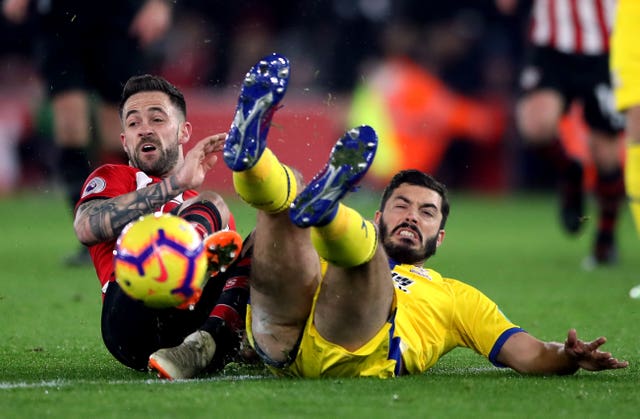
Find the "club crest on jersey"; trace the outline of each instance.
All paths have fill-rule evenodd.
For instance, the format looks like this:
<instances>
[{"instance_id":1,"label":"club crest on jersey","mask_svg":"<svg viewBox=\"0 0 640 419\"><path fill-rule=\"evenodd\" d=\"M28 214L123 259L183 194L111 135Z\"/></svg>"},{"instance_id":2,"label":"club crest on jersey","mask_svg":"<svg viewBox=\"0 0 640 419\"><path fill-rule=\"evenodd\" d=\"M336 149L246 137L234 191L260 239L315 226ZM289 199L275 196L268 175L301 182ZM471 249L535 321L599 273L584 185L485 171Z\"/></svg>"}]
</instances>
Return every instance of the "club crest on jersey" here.
<instances>
[{"instance_id":1,"label":"club crest on jersey","mask_svg":"<svg viewBox=\"0 0 640 419\"><path fill-rule=\"evenodd\" d=\"M412 268L411 268L410 272L421 276L426 278L430 280L432 280L432 279L428 272L425 268L419 267L414 267Z\"/></svg>"},{"instance_id":2,"label":"club crest on jersey","mask_svg":"<svg viewBox=\"0 0 640 419\"><path fill-rule=\"evenodd\" d=\"M106 187L106 182L103 178L99 177L94 177L96 178L91 179L84 189L82 195L82 199L86 196L104 191Z\"/></svg>"}]
</instances>

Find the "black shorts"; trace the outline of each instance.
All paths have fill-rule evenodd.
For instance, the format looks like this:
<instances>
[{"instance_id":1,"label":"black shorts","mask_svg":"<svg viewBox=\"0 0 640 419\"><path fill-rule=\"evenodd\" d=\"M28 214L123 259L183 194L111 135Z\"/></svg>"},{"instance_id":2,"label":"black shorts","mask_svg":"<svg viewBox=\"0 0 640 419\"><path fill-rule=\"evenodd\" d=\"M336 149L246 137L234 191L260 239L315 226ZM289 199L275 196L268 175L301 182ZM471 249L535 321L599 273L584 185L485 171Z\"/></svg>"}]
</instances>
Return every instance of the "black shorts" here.
<instances>
[{"instance_id":1,"label":"black shorts","mask_svg":"<svg viewBox=\"0 0 640 419\"><path fill-rule=\"evenodd\" d=\"M199 329L208 318L218 299L224 285L224 280L219 280L220 275L208 281L203 293L194 310L172 308L162 309L155 309L147 307L141 302L132 299L125 294L117 282L110 282L104 297L101 319L101 330L104 343L111 354L123 364L136 370L142 371L146 370L149 356L154 352L161 348L173 347L181 344L186 336Z\"/></svg>"},{"instance_id":2,"label":"black shorts","mask_svg":"<svg viewBox=\"0 0 640 419\"><path fill-rule=\"evenodd\" d=\"M567 54L548 48L532 48L528 53L527 60L520 77L520 87L524 95L542 89L552 89L560 93L564 98L567 110L573 101L577 100L582 102L585 122L592 128L611 134L618 133L624 129L624 118L615 110L609 70L608 54L589 56L590 55Z\"/></svg>"},{"instance_id":3,"label":"black shorts","mask_svg":"<svg viewBox=\"0 0 640 419\"><path fill-rule=\"evenodd\" d=\"M98 94L101 99L110 103L119 103L123 86L131 76L148 72L148 60L138 41L128 33L132 15L128 12L124 14L113 10L104 10L114 6L102 6L110 3L97 4L85 2L96 10L88 10L81 8L78 12L53 10L38 17L38 31L35 44L37 61L49 95L53 96L64 91L79 89Z\"/></svg>"}]
</instances>

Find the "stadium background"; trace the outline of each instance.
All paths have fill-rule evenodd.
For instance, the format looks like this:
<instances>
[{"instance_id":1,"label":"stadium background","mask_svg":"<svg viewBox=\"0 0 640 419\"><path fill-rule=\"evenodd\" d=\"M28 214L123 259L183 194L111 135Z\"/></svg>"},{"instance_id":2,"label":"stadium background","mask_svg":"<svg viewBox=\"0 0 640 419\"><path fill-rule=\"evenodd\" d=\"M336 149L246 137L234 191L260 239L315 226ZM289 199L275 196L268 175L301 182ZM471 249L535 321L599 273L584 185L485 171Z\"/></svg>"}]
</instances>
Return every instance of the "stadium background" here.
<instances>
[{"instance_id":1,"label":"stadium background","mask_svg":"<svg viewBox=\"0 0 640 419\"><path fill-rule=\"evenodd\" d=\"M543 340L562 340L568 328L576 327L582 337L608 336L606 350L631 363L629 369L592 374L585 371L568 377L528 377L493 367L472 351L453 351L426 374L391 380L273 380L262 371L232 366L220 376L169 384L121 366L105 349L100 336L100 291L91 265L72 270L59 263L78 242L72 230L67 206L56 187L49 110L29 52L32 29L28 24L15 28L0 19L0 220L0 267L0 318L5 319L0 329L0 410L3 418L100 418L251 417L272 418L327 417L409 418L422 417L526 418L637 418L637 402L640 398L640 354L638 347L639 304L627 294L638 282L637 238L627 210L620 225L620 264L586 273L578 265L591 246L589 234L568 238L557 224L550 171L525 151L511 121L517 78L524 51L526 0L512 17L496 13L493 0L329 0L269 1L177 0L175 25L167 39L153 48L157 71L185 90L196 137L228 129L240 83L246 70L259 56L275 50L290 56L294 69L290 90L272 128L270 144L285 161L301 167L307 176L318 168L337 135L357 118L351 111L352 99L364 102L371 118L383 118L379 91L360 84L388 51L400 52L408 37L421 72L410 66L392 67L417 77L407 100L431 88L441 93L430 113L415 112L419 127L433 127L443 102L477 105L466 109L497 110L496 138L477 137L479 123L442 124L434 137L408 136L433 140L429 145L396 158L393 146L377 156L383 163L398 162L444 145L447 150L436 160L438 175L455 189L453 215L447 226L446 247L432 260L433 268L482 289L515 321ZM585 153L581 123L575 118L565 121L566 138L574 153ZM245 235L256 215L244 203L229 198ZM352 194L353 206L364 214L374 213L378 194ZM230 189L227 171L220 164L209 180L212 187ZM383 48L388 38L397 42Z\"/></svg>"},{"instance_id":2,"label":"stadium background","mask_svg":"<svg viewBox=\"0 0 640 419\"><path fill-rule=\"evenodd\" d=\"M499 193L552 187L551 170L525 150L514 128L512 114L517 91L517 80L525 48L529 1L521 1L510 16L498 12L494 0L460 0L445 2L366 0L243 1L239 2L187 0L175 2L173 26L169 34L149 51L154 70L184 90L196 139L210 133L227 130L234 112L237 93L245 71L260 57L275 50L288 56L292 63L292 81L283 107L275 117L270 144L283 161L297 167L308 177L320 168L334 140L349 126L366 123L374 126L381 136L381 149L367 180L374 187L383 183L394 170L412 166L435 174L453 188ZM0 189L5 196L20 188L49 186L56 181L51 159L55 152L52 145L49 108L34 63L37 57L32 54L32 20L18 26L2 21L0 28ZM563 122L562 139L588 166L586 182L592 182L592 170L588 163L583 127L577 111ZM231 192L230 173L220 164L209 177L207 186Z\"/></svg>"}]
</instances>

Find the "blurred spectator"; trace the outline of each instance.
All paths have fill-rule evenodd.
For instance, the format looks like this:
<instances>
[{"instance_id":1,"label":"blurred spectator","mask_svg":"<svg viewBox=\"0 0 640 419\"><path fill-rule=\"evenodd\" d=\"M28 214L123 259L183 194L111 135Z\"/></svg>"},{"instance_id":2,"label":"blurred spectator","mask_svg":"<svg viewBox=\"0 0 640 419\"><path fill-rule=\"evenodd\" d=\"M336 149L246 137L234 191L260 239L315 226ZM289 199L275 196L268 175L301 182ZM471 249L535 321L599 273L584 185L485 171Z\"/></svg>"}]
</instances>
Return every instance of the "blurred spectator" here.
<instances>
[{"instance_id":1,"label":"blurred spectator","mask_svg":"<svg viewBox=\"0 0 640 419\"><path fill-rule=\"evenodd\" d=\"M299 2L291 0L280 0L269 2L250 0L239 2L232 2L216 0L186 0L179 3L180 7L176 9L175 22L165 45L165 53L172 58L164 63L162 72L168 79L175 80L177 85L187 87L199 86L222 87L231 82L237 81L255 61L258 57L277 50L286 53L287 46L277 42L286 36L287 29L298 25L296 13Z\"/></svg>"},{"instance_id":2,"label":"blurred spectator","mask_svg":"<svg viewBox=\"0 0 640 419\"><path fill-rule=\"evenodd\" d=\"M517 125L524 140L544 159L551 163L559 178L561 198L561 219L564 229L571 234L577 234L583 226L585 218L584 171L582 162L567 152L558 138L559 127L563 117L574 102L581 104L584 120L588 127L589 146L596 171L595 193L598 205L598 224L591 255L585 260L583 266L590 269L596 266L614 263L617 258L615 232L621 200L624 192L620 155L621 143L619 133L623 127L623 118L614 110L608 65L609 39L614 2L610 0L586 0L579 2L568 0L534 0L531 11L530 50L520 80L522 92L516 114ZM496 3L507 13L514 9L517 0L500 0Z\"/></svg>"},{"instance_id":3,"label":"blurred spectator","mask_svg":"<svg viewBox=\"0 0 640 419\"><path fill-rule=\"evenodd\" d=\"M494 0L457 0L453 2L426 3L416 0L280 0L266 3L255 0L232 2L217 0L182 0L174 6L172 15L174 22L162 43L155 43L152 50L133 43L136 52L128 55L135 61L154 53L172 58L142 65L126 60L126 67L148 69L150 64L156 65L157 71L184 89L187 95L198 94L205 102L209 88L216 88L218 94L240 82L244 71L259 57L277 51L287 55L295 67L290 85L290 99L301 96L322 103L330 115L340 119L336 124L346 126L351 96L362 98L363 89L370 86L386 64L400 65L401 75L416 75L414 99L422 92L424 100L436 105L445 96L450 105L468 115L447 120L439 119L445 112L423 111L421 133L413 124L411 136L420 147L404 146L413 150L397 160L402 164L424 164L424 170L434 170L451 185L503 187L510 162L514 142L504 143L498 142L507 128L505 118L513 92L514 72L520 58L522 11L508 16L497 12ZM111 2L110 9L129 4L128 13L109 35L122 32L123 27L144 0ZM71 10L54 35L59 37L69 32L64 26L78 26L84 14ZM75 159L85 161L105 161L90 154ZM31 0L32 9L49 2L42 0ZM75 0L74 4L91 8L88 3ZM120 142L114 141L112 150L120 151ZM90 130L92 136L105 131L98 125L99 130ZM54 10L62 0L50 0ZM5 4L29 0L6 0ZM214 102L219 103L227 96L220 96ZM110 149L105 141L100 148Z\"/></svg>"},{"instance_id":4,"label":"blurred spectator","mask_svg":"<svg viewBox=\"0 0 640 419\"><path fill-rule=\"evenodd\" d=\"M491 60L477 53L477 47L486 34L485 29L486 10L478 5L468 8L440 4L427 6L417 2L399 2L393 4L390 18L381 29L379 42L383 55L379 62L371 65L356 87L349 125L368 122L380 133L380 147L384 152L379 153L370 172L383 184L388 182L390 175L402 169L415 168L441 176L443 161L454 143L463 140L492 151L486 155L494 162L500 161L499 144L505 132L509 72L510 68L505 68L503 86L498 94L485 91L484 67ZM457 173L448 173L454 177L446 182L460 185L462 170ZM503 168L490 163L488 170L484 175L491 176ZM463 167L473 166L471 155L466 155ZM460 66L463 70L454 75L452 69Z\"/></svg>"},{"instance_id":5,"label":"blurred spectator","mask_svg":"<svg viewBox=\"0 0 640 419\"><path fill-rule=\"evenodd\" d=\"M34 108L40 103L41 93L40 83L31 60L30 53L32 46L31 27L28 22L18 25L13 25L2 17L0 21L0 79L0 196L12 193L19 185L22 178L21 156L25 138L33 136L32 129L33 125L32 116Z\"/></svg>"},{"instance_id":6,"label":"blurred spectator","mask_svg":"<svg viewBox=\"0 0 640 419\"><path fill-rule=\"evenodd\" d=\"M83 182L98 163L126 161L120 140L121 127L118 112L119 95L126 80L131 76L149 71L145 49L163 37L171 22L172 11L170 3L164 0L112 0L99 5L81 0L4 0L3 14L12 22L21 23L33 12L36 48L34 58L38 62L45 89L50 98L53 115L53 136L58 149L57 170L65 189L70 208L79 200ZM65 261L69 265L87 265L91 263L87 250L83 247ZM94 134L99 138L96 158L92 157L90 152L91 138ZM98 129L94 131L92 107L96 104Z\"/></svg>"}]
</instances>

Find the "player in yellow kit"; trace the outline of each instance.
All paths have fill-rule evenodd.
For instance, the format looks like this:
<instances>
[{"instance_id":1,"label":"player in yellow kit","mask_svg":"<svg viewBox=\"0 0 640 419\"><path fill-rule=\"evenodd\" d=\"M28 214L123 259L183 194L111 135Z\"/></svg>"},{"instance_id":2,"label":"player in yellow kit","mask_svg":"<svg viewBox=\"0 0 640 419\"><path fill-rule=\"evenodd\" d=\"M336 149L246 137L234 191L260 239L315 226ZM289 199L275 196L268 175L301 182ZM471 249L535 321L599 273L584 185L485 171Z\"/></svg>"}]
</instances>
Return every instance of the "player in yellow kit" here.
<instances>
[{"instance_id":1,"label":"player in yellow kit","mask_svg":"<svg viewBox=\"0 0 640 419\"><path fill-rule=\"evenodd\" d=\"M640 2L633 0L618 0L617 8L611 38L611 48L610 63L614 92L615 104L618 111L626 113L626 138L625 187L637 232L640 236L640 45L638 41L640 37ZM640 284L630 291L632 295L640 289Z\"/></svg>"},{"instance_id":2,"label":"player in yellow kit","mask_svg":"<svg viewBox=\"0 0 640 419\"><path fill-rule=\"evenodd\" d=\"M575 330L570 330L564 344L540 341L509 321L492 301L475 288L422 267L424 263L443 242L449 209L446 188L430 176L414 169L397 173L386 188L373 221L366 220L355 210L341 203L342 198L364 177L375 156L378 141L375 131L370 126L360 126L346 132L333 147L328 164L305 186L299 174L279 161L265 143L271 117L285 93L289 76L289 61L275 53L257 63L246 75L233 122L225 143L223 158L233 172L234 187L242 199L258 210L256 227L244 249L251 249L250 306L247 311L247 330L250 343L265 363L278 375L305 377L351 377L370 376L383 378L425 372L444 354L457 347L471 348L497 365L506 366L523 373L570 374L581 368L589 370L624 368L629 364L599 350L606 338L585 342L578 339Z\"/></svg>"},{"instance_id":3,"label":"player in yellow kit","mask_svg":"<svg viewBox=\"0 0 640 419\"><path fill-rule=\"evenodd\" d=\"M640 235L640 44L638 40L640 36L640 2L633 0L618 0L616 14L611 39L611 61L610 59L616 109L626 114L626 127L627 147L625 171L625 185L637 231Z\"/></svg>"},{"instance_id":4,"label":"player in yellow kit","mask_svg":"<svg viewBox=\"0 0 640 419\"><path fill-rule=\"evenodd\" d=\"M250 340L257 353L278 374L307 377L330 376L369 376L386 377L424 372L447 352L457 347L469 347L498 365L507 366L524 373L568 374L582 368L590 370L625 368L627 364L598 349L606 339L582 342L571 329L564 344L540 341L509 321L491 300L473 287L421 267L443 242L449 209L446 188L430 176L416 170L402 171L395 176L385 190L373 221L366 220L356 211L341 203L343 197L356 187L371 165L377 148L377 137L372 127L362 126L348 131L333 147L328 164L305 186L299 174L280 162L266 146L267 133L272 114L285 93L290 70L286 57L275 54L260 61L245 76L235 117L225 144L223 158L232 171L235 189L243 200L259 210L253 241L250 286L251 304L247 319Z\"/></svg>"},{"instance_id":5,"label":"player in yellow kit","mask_svg":"<svg viewBox=\"0 0 640 419\"><path fill-rule=\"evenodd\" d=\"M406 374L422 373L435 364L439 358L456 347L467 347L486 357L496 365L502 366L495 358L502 344L510 335L523 331L509 321L499 310L496 304L476 289L457 280L442 277L437 271L404 264L393 264L391 274L395 287L395 300L391 316L382 328L367 344L355 351L349 351L322 338L313 324L313 315L309 316L295 359L291 366L268 362L276 374L311 377L328 376L375 376L383 378ZM396 180L421 177L425 174L414 171L404 171Z\"/></svg>"}]
</instances>

